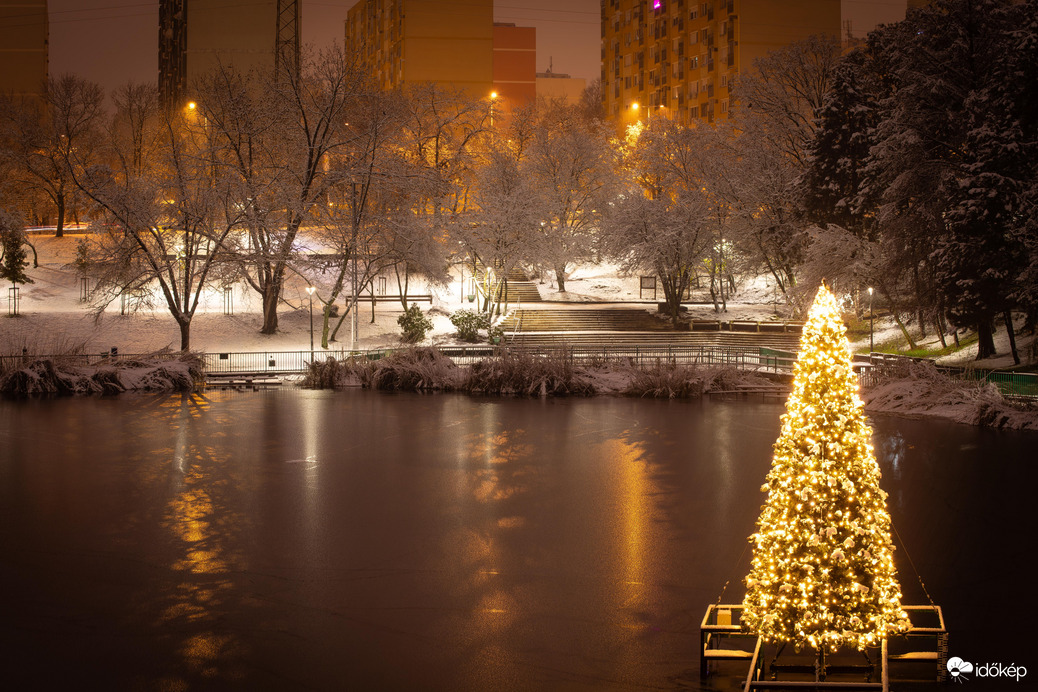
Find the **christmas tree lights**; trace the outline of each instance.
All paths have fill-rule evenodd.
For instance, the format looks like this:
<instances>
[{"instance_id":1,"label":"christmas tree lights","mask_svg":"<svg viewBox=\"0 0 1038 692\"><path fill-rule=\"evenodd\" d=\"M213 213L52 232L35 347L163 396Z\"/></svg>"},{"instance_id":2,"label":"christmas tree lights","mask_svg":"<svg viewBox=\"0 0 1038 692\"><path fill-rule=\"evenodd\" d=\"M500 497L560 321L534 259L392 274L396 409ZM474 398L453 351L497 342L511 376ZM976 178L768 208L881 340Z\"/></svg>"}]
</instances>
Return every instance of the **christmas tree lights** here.
<instances>
[{"instance_id":1,"label":"christmas tree lights","mask_svg":"<svg viewBox=\"0 0 1038 692\"><path fill-rule=\"evenodd\" d=\"M900 604L901 592L895 567L885 492L879 488L880 474L851 362L851 354L835 298L824 285L819 289L805 326L794 372L794 380L766 484L761 488L768 496L750 541L754 548L742 619L743 627L769 641L834 651L847 645L860 649L878 645L884 637L907 628L907 616Z\"/></svg>"}]
</instances>

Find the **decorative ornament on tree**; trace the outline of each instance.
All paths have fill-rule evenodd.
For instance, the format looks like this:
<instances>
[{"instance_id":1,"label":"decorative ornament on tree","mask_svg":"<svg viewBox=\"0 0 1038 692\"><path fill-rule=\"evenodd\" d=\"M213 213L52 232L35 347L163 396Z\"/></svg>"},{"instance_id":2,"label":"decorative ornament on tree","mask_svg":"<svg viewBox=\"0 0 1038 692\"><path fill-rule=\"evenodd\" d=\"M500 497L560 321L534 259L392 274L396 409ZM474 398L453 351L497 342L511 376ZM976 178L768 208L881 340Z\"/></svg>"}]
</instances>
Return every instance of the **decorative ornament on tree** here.
<instances>
[{"instance_id":1,"label":"decorative ornament on tree","mask_svg":"<svg viewBox=\"0 0 1038 692\"><path fill-rule=\"evenodd\" d=\"M809 313L794 370L794 380L766 484L761 488L768 496L750 541L754 550L742 617L743 627L769 641L832 651L848 645L860 649L877 645L888 635L907 629L909 620L900 603L901 591L893 561L890 516L886 508L886 494L879 486L880 472L871 443L872 430L866 421L839 308L831 292L822 284Z\"/></svg>"}]
</instances>

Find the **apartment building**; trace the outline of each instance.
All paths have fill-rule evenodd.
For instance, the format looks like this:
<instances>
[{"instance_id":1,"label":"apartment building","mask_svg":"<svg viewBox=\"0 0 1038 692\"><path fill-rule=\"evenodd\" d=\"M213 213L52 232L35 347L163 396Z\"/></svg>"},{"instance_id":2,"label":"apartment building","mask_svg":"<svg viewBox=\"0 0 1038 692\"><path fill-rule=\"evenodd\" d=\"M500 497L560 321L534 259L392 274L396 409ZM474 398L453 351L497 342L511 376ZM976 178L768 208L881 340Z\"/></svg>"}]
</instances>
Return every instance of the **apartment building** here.
<instances>
[{"instance_id":1,"label":"apartment building","mask_svg":"<svg viewBox=\"0 0 1038 692\"><path fill-rule=\"evenodd\" d=\"M166 103L178 103L190 99L190 86L197 77L220 66L232 66L239 71L272 70L284 59L298 66L300 39L300 0L159 0L159 89Z\"/></svg>"},{"instance_id":2,"label":"apartment building","mask_svg":"<svg viewBox=\"0 0 1038 692\"><path fill-rule=\"evenodd\" d=\"M736 76L751 71L754 59L780 47L814 34L841 35L841 1L837 0L717 0L696 3L689 0L601 0L602 43L602 89L606 116L620 122L664 116L687 123L697 119L709 122L727 117L732 104L731 86Z\"/></svg>"},{"instance_id":3,"label":"apartment building","mask_svg":"<svg viewBox=\"0 0 1038 692\"><path fill-rule=\"evenodd\" d=\"M0 0L0 92L21 96L41 95L48 75L48 41L49 29L47 0Z\"/></svg>"},{"instance_id":4,"label":"apartment building","mask_svg":"<svg viewBox=\"0 0 1038 692\"><path fill-rule=\"evenodd\" d=\"M390 89L410 83L432 82L441 85L453 85L480 97L489 97L494 90L494 39L493 0L359 0L348 12L345 29L346 51L356 53L380 86Z\"/></svg>"}]
</instances>

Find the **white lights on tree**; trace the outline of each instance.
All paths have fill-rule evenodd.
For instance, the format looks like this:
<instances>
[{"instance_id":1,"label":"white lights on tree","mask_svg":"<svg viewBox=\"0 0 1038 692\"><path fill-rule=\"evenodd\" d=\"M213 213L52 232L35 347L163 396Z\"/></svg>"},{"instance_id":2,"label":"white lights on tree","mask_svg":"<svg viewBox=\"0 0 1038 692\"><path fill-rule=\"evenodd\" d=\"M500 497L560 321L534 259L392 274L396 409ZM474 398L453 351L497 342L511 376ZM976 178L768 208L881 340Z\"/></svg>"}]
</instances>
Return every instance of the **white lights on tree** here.
<instances>
[{"instance_id":1,"label":"white lights on tree","mask_svg":"<svg viewBox=\"0 0 1038 692\"><path fill-rule=\"evenodd\" d=\"M895 567L885 492L879 486L880 474L851 362L851 354L835 298L823 284L808 315L794 372L794 380L764 491L768 496L750 540L754 550L744 603L743 626L768 641L831 651L847 646L862 649L879 644L884 637L907 628L907 616L900 604L901 592Z\"/></svg>"}]
</instances>

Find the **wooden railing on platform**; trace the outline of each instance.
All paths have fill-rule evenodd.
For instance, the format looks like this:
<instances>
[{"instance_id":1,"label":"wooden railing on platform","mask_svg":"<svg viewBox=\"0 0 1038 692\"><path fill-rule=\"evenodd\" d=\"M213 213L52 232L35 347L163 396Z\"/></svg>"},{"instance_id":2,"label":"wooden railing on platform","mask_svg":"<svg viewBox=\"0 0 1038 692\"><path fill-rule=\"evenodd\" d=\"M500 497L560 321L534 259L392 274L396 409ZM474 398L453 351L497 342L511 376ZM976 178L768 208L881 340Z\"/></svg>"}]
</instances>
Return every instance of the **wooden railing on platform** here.
<instances>
[{"instance_id":1,"label":"wooden railing on platform","mask_svg":"<svg viewBox=\"0 0 1038 692\"><path fill-rule=\"evenodd\" d=\"M940 606L904 606L912 625L906 633L883 640L880 647L864 652L865 664L847 665L838 658L830 668L837 673L862 672L864 680L832 679L811 680L793 679L764 679L769 674L775 677L776 672L805 669L811 666L776 664L783 652L781 648L769 645L766 652L772 659L771 665L766 662L765 646L760 638L741 629L740 620L743 606L735 604L713 604L708 607L700 627L700 673L705 679L710 673L710 665L722 662L744 662L749 664L743 692L755 690L802 689L873 690L889 691L890 682L947 681L948 635Z\"/></svg>"}]
</instances>

